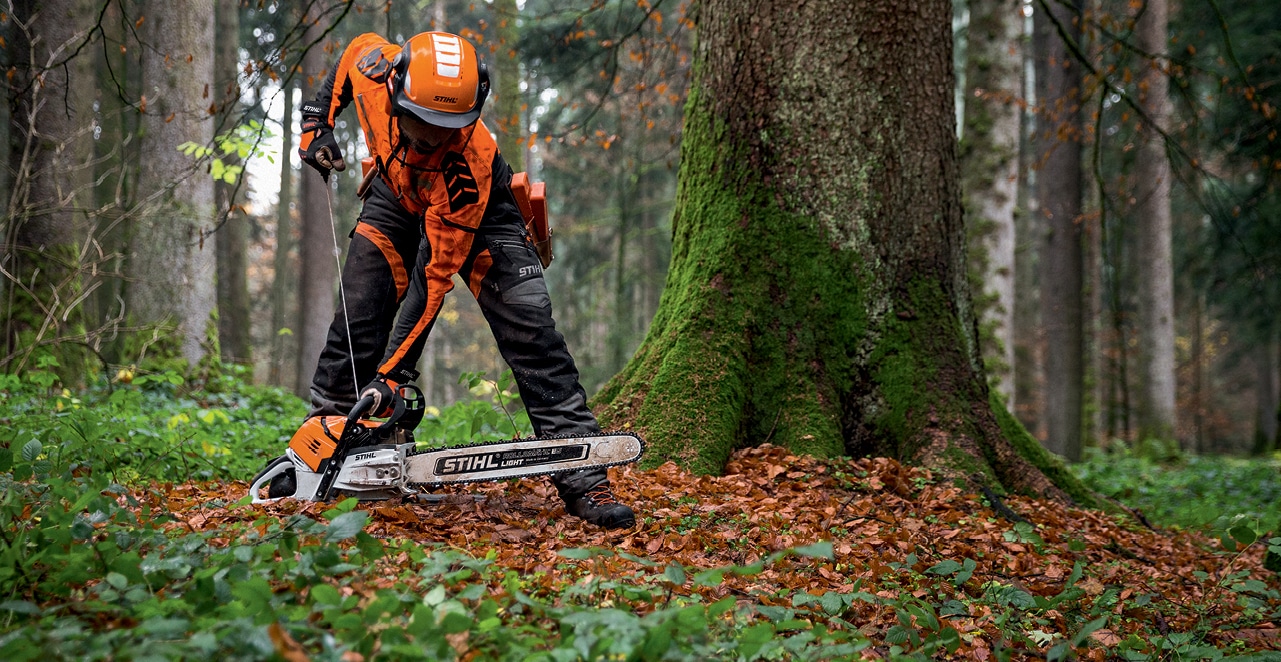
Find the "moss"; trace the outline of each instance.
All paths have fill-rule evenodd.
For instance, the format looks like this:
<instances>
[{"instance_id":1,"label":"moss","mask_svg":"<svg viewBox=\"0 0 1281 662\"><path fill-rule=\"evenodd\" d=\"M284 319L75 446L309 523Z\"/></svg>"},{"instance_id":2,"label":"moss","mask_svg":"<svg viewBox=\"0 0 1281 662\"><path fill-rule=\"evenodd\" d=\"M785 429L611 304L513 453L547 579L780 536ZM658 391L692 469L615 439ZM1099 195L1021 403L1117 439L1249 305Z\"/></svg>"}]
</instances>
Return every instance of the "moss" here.
<instances>
[{"instance_id":1,"label":"moss","mask_svg":"<svg viewBox=\"0 0 1281 662\"><path fill-rule=\"evenodd\" d=\"M5 370L12 371L35 369L39 357L50 357L54 362L48 366L57 376L62 385L72 388L81 387L96 366L95 356L84 345L85 324L83 305L76 304L67 310L68 302L77 302L81 300L82 282L75 270L79 268L79 255L73 245L53 245L36 250L22 249L14 252L16 276L24 285L6 293L12 297L12 302L0 316L0 327L7 333L8 349L2 354L13 356L12 362L3 366Z\"/></svg>"},{"instance_id":2,"label":"moss","mask_svg":"<svg viewBox=\"0 0 1281 662\"><path fill-rule=\"evenodd\" d=\"M1085 507L1112 511L1117 510L1114 506L1086 487L1064 464L1063 460L1046 451L1041 445L1006 408L994 391L989 401L1002 432L1019 454L1040 470L1051 481L1070 496L1078 504Z\"/></svg>"},{"instance_id":3,"label":"moss","mask_svg":"<svg viewBox=\"0 0 1281 662\"><path fill-rule=\"evenodd\" d=\"M800 453L829 456L843 453L844 444L840 423L840 393L851 384L850 358L843 348L854 345L866 329L859 284L848 277L859 270L852 259L840 260L840 250L824 240L825 232L814 220L780 209L777 191L753 179L747 169L736 168L746 147L727 143L724 126L717 123L694 94L688 103L672 261L658 315L632 361L592 401L606 426L629 422L646 437L650 447L645 466L673 459L696 471L718 472L733 448L768 440Z\"/></svg>"}]
</instances>

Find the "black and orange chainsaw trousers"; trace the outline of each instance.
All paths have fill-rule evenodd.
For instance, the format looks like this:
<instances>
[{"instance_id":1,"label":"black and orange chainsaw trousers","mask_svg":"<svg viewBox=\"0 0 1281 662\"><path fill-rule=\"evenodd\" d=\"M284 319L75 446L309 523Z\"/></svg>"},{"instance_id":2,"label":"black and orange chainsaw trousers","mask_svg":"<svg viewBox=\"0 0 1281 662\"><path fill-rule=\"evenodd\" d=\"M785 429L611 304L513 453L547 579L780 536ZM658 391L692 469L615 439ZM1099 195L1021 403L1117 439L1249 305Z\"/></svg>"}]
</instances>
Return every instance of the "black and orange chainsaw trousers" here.
<instances>
[{"instance_id":1,"label":"black and orange chainsaw trousers","mask_svg":"<svg viewBox=\"0 0 1281 662\"><path fill-rule=\"evenodd\" d=\"M477 300L505 361L510 367L537 436L595 433L601 429L587 406L576 365L555 325L540 262L506 188L511 172L504 164L494 186L506 195L491 195L490 205L495 207L476 230L467 258L458 274ZM375 177L354 232L342 274L347 316L339 305L319 360L311 387L312 415L345 415L355 403L357 390L374 379L393 332L402 339L405 329L394 328L402 300L425 301L428 284L421 267L433 248L421 229L423 221L401 208L382 179ZM606 480L606 470L598 469L554 476L552 480L562 495L579 495ZM409 353L416 360L435 321L434 317L413 341ZM402 384L414 375L388 375ZM401 325L413 325L415 320L400 320ZM350 352L346 329L351 328Z\"/></svg>"}]
</instances>

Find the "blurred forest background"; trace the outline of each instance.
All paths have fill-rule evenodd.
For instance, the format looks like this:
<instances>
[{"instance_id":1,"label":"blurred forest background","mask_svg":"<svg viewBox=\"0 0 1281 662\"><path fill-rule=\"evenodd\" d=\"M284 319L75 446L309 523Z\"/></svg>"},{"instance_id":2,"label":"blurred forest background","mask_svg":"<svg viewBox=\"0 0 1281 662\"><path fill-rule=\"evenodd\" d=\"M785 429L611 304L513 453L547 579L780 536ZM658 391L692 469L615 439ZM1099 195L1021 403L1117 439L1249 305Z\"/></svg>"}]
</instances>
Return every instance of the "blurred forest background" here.
<instances>
[{"instance_id":1,"label":"blurred forest background","mask_svg":"<svg viewBox=\"0 0 1281 662\"><path fill-rule=\"evenodd\" d=\"M0 258L0 372L54 368L67 388L186 364L201 372L236 369L253 380L304 394L336 302L335 239L344 250L359 209L356 167L325 184L296 157L298 110L352 36L374 30L397 42L428 29L452 31L470 39L487 59L496 84L484 117L512 167L546 183L557 259L546 273L557 319L591 394L623 366L643 338L661 297L670 250L682 113L696 41L691 2L676 0L310 0L10 0L0 16L7 102L0 110L0 191L7 193ZM1276 448L1281 384L1281 190L1281 121L1281 10L1272 2L1238 0L955 0L954 13L956 112L974 295L991 382L1022 422L1051 449L1075 461L1084 447L1144 443L1157 452L1265 453ZM459 373L505 370L474 301L461 289L448 302L422 360L420 383L433 405L470 397ZM365 155L354 113L346 112L336 128L350 164Z\"/></svg>"}]
</instances>

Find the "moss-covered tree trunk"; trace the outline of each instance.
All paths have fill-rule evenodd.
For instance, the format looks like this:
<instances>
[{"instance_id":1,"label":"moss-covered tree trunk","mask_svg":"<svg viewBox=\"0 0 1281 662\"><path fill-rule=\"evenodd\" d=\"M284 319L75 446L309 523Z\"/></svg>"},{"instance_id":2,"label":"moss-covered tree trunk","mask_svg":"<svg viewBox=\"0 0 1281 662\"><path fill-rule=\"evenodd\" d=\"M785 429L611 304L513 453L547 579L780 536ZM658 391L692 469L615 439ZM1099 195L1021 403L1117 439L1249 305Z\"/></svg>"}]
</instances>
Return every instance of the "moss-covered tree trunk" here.
<instances>
[{"instance_id":1,"label":"moss-covered tree trunk","mask_svg":"<svg viewBox=\"0 0 1281 662\"><path fill-rule=\"evenodd\" d=\"M699 11L694 81L687 101L671 265L660 309L640 350L595 399L596 409L607 426L631 425L649 440L648 465L671 459L700 471L717 472L735 447L768 442L816 455L873 454L890 456L1027 493L1066 496L1036 464L1051 468L1048 458L1003 410L993 411L981 369L967 283L952 93L950 3L944 0L904 3L879 0L762 1L706 0Z\"/></svg>"}]
</instances>

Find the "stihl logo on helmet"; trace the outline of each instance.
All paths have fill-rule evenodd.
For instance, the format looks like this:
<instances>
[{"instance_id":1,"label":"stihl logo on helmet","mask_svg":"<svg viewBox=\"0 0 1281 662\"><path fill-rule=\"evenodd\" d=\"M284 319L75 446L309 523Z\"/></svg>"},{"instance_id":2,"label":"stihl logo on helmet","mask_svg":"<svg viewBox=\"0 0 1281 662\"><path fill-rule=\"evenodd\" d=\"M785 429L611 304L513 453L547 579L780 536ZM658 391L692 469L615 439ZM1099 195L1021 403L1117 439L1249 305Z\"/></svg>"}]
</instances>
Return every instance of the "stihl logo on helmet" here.
<instances>
[{"instance_id":1,"label":"stihl logo on helmet","mask_svg":"<svg viewBox=\"0 0 1281 662\"><path fill-rule=\"evenodd\" d=\"M406 42L392 64L395 74L389 82L395 113L402 115L410 115L428 124L448 128L461 128L472 124L479 116L490 86L486 66L479 60L473 45L456 35L440 32L429 32L414 36Z\"/></svg>"}]
</instances>

